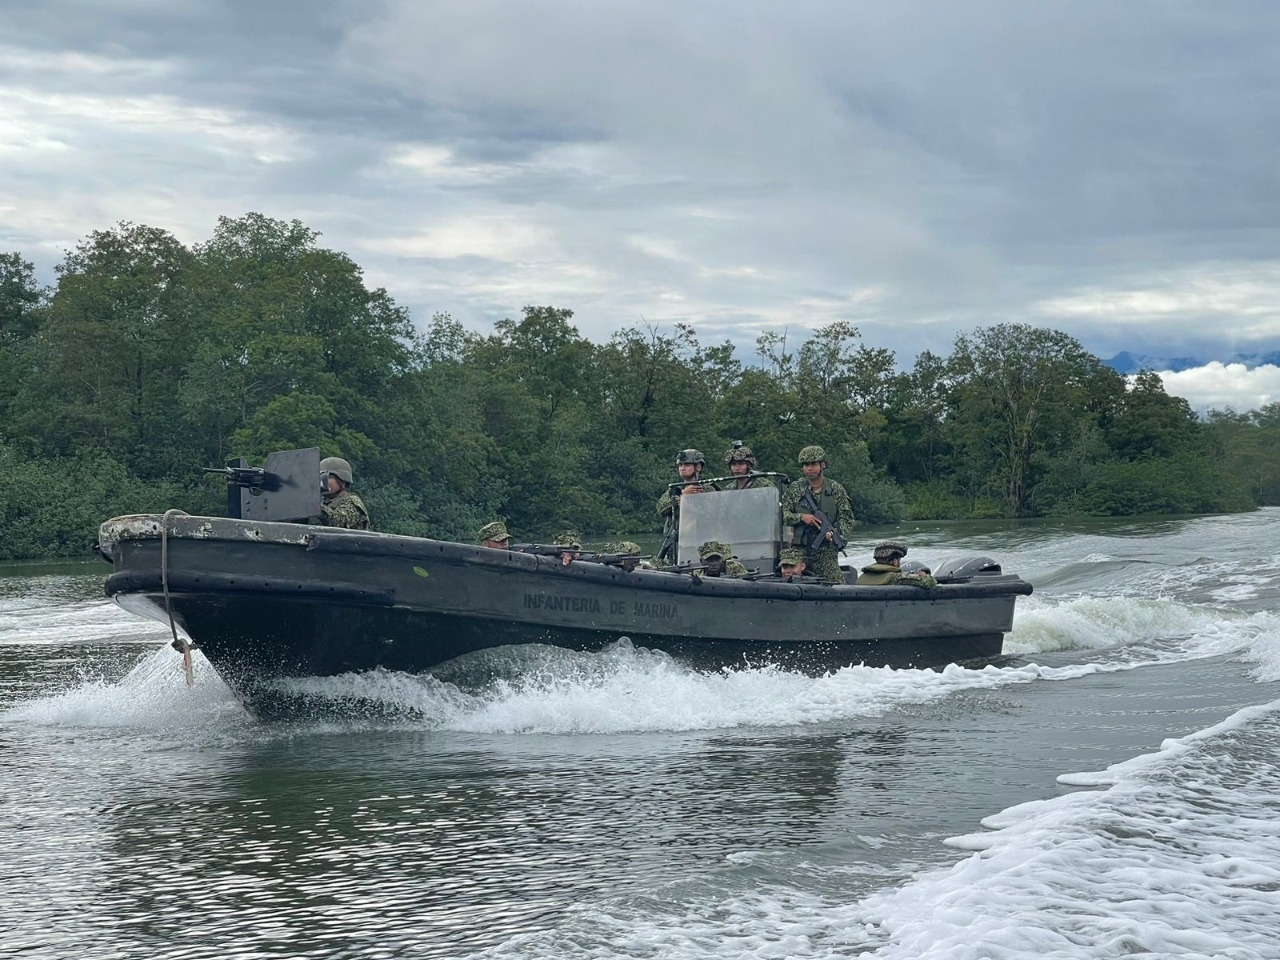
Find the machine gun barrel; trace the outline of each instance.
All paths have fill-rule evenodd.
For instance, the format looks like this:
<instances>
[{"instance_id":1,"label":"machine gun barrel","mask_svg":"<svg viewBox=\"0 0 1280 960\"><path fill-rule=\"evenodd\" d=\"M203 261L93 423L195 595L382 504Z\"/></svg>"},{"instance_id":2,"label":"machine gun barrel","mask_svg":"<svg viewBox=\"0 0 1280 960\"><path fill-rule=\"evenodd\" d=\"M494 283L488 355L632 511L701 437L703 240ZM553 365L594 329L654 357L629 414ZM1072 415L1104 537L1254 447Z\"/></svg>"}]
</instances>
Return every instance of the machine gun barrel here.
<instances>
[{"instance_id":1,"label":"machine gun barrel","mask_svg":"<svg viewBox=\"0 0 1280 960\"><path fill-rule=\"evenodd\" d=\"M273 491L280 489L280 479L276 474L270 473L263 468L247 467L203 467L202 471L206 473L215 473L224 475L229 487L238 487Z\"/></svg>"}]
</instances>

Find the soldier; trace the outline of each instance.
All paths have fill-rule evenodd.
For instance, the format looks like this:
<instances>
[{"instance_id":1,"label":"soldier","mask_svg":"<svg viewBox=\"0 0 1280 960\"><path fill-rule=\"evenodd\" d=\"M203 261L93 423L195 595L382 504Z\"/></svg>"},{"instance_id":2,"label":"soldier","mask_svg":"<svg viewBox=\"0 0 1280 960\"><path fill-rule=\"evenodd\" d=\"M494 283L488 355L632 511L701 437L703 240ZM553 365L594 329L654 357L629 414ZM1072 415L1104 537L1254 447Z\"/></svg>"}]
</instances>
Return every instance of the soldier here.
<instances>
[{"instance_id":1,"label":"soldier","mask_svg":"<svg viewBox=\"0 0 1280 960\"><path fill-rule=\"evenodd\" d=\"M574 530L565 530L556 536L553 542L554 546L566 548L560 554L561 563L566 566L573 560L579 559L582 552L582 539L581 534Z\"/></svg>"},{"instance_id":2,"label":"soldier","mask_svg":"<svg viewBox=\"0 0 1280 960\"><path fill-rule=\"evenodd\" d=\"M726 451L724 459L730 471L737 479L730 481L722 481L717 485L719 490L749 489L774 486L770 478L763 476L751 476L757 469L757 461L750 447L746 446L740 441L734 441L733 445Z\"/></svg>"},{"instance_id":3,"label":"soldier","mask_svg":"<svg viewBox=\"0 0 1280 960\"><path fill-rule=\"evenodd\" d=\"M727 545L718 541L708 541L699 546L699 557L703 564L702 575L709 577L716 577L737 578L745 575L749 572L746 567L732 555L732 549Z\"/></svg>"},{"instance_id":4,"label":"soldier","mask_svg":"<svg viewBox=\"0 0 1280 960\"><path fill-rule=\"evenodd\" d=\"M657 558L662 560L673 555L676 541L678 537L680 496L688 494L695 494L703 491L699 480L706 463L704 455L698 449L688 448L679 452L676 461L678 481L687 481L684 486L673 490L669 486L657 503L657 513L665 519L663 543Z\"/></svg>"},{"instance_id":5,"label":"soldier","mask_svg":"<svg viewBox=\"0 0 1280 960\"><path fill-rule=\"evenodd\" d=\"M322 485L321 524L328 526L367 531L370 527L368 511L360 497L349 490L354 478L351 467L347 460L337 457L327 457L320 462L320 476Z\"/></svg>"},{"instance_id":6,"label":"soldier","mask_svg":"<svg viewBox=\"0 0 1280 960\"><path fill-rule=\"evenodd\" d=\"M873 563L863 567L856 583L860 585L911 585L923 587L933 587L937 585L937 581L926 568L917 571L905 572L901 570L901 562L907 553L907 547L898 541L886 540L877 543L873 549Z\"/></svg>"},{"instance_id":7,"label":"soldier","mask_svg":"<svg viewBox=\"0 0 1280 960\"><path fill-rule=\"evenodd\" d=\"M796 577L803 577L806 570L805 551L798 548L788 548L781 551L779 557L779 571L783 580L790 581Z\"/></svg>"},{"instance_id":8,"label":"soldier","mask_svg":"<svg viewBox=\"0 0 1280 960\"><path fill-rule=\"evenodd\" d=\"M851 536L855 522L851 505L847 492L841 484L823 476L827 464L825 451L819 445L809 445L800 450L797 458L805 477L790 484L782 497L782 523L794 527L793 543L806 549L806 564L812 575L834 583L844 583L844 576L838 564L838 549L829 529L817 543L817 532L823 527L823 519L809 506L804 505L806 490L810 491L817 509L843 539Z\"/></svg>"},{"instance_id":9,"label":"soldier","mask_svg":"<svg viewBox=\"0 0 1280 960\"><path fill-rule=\"evenodd\" d=\"M605 555L619 555L622 559L616 561L618 566L627 571L632 571L640 565L640 557L643 551L639 545L631 541L620 541L606 544L602 551Z\"/></svg>"},{"instance_id":10,"label":"soldier","mask_svg":"<svg viewBox=\"0 0 1280 960\"><path fill-rule=\"evenodd\" d=\"M509 549L511 537L503 521L494 521L483 526L478 533L478 540L482 546L497 549Z\"/></svg>"}]
</instances>

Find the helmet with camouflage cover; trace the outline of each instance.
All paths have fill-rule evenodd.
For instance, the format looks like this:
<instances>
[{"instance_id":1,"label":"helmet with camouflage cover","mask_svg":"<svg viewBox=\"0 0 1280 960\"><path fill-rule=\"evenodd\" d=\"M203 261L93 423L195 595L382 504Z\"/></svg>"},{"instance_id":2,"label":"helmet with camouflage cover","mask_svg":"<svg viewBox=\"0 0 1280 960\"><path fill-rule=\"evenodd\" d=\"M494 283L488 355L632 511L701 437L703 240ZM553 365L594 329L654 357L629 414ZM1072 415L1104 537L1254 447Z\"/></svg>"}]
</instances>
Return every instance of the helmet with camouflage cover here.
<instances>
[{"instance_id":1,"label":"helmet with camouflage cover","mask_svg":"<svg viewBox=\"0 0 1280 960\"><path fill-rule=\"evenodd\" d=\"M885 540L876 544L873 550L873 559L877 562L888 562L895 558L905 557L908 551L906 546L900 542L892 540Z\"/></svg>"},{"instance_id":2,"label":"helmet with camouflage cover","mask_svg":"<svg viewBox=\"0 0 1280 960\"><path fill-rule=\"evenodd\" d=\"M339 457L327 457L320 461L319 467L322 475L332 474L349 486L353 481L352 469L348 461Z\"/></svg>"},{"instance_id":3,"label":"helmet with camouflage cover","mask_svg":"<svg viewBox=\"0 0 1280 960\"><path fill-rule=\"evenodd\" d=\"M699 556L701 560L705 561L713 557L717 557L721 559L727 559L732 555L732 551L730 547L722 542L712 540L703 543L698 549Z\"/></svg>"},{"instance_id":4,"label":"helmet with camouflage cover","mask_svg":"<svg viewBox=\"0 0 1280 960\"><path fill-rule=\"evenodd\" d=\"M757 461L750 447L746 446L740 441L736 441L726 452L724 458L726 464L731 464L735 462L746 462L753 466L757 466Z\"/></svg>"},{"instance_id":5,"label":"helmet with camouflage cover","mask_svg":"<svg viewBox=\"0 0 1280 960\"><path fill-rule=\"evenodd\" d=\"M582 550L582 538L580 533L575 530L565 530L556 536L553 542L555 546L559 546L578 550Z\"/></svg>"},{"instance_id":6,"label":"helmet with camouflage cover","mask_svg":"<svg viewBox=\"0 0 1280 960\"><path fill-rule=\"evenodd\" d=\"M631 541L612 542L605 545L603 553L618 554L629 556L638 556L643 552L641 547L637 544Z\"/></svg>"},{"instance_id":7,"label":"helmet with camouflage cover","mask_svg":"<svg viewBox=\"0 0 1280 960\"><path fill-rule=\"evenodd\" d=\"M478 533L478 540L500 542L512 539L505 525L502 521L494 521L483 526Z\"/></svg>"},{"instance_id":8,"label":"helmet with camouflage cover","mask_svg":"<svg viewBox=\"0 0 1280 960\"><path fill-rule=\"evenodd\" d=\"M824 450L821 446L815 445L808 445L800 450L797 458L800 465L804 465L809 463L826 462L827 458Z\"/></svg>"},{"instance_id":9,"label":"helmet with camouflage cover","mask_svg":"<svg viewBox=\"0 0 1280 960\"><path fill-rule=\"evenodd\" d=\"M676 459L676 466L688 463L701 466L705 466L706 460L702 452L693 448L688 448L680 451Z\"/></svg>"},{"instance_id":10,"label":"helmet with camouflage cover","mask_svg":"<svg viewBox=\"0 0 1280 960\"><path fill-rule=\"evenodd\" d=\"M798 548L786 548L781 551L779 557L779 566L789 565L793 566L805 562L805 550Z\"/></svg>"}]
</instances>

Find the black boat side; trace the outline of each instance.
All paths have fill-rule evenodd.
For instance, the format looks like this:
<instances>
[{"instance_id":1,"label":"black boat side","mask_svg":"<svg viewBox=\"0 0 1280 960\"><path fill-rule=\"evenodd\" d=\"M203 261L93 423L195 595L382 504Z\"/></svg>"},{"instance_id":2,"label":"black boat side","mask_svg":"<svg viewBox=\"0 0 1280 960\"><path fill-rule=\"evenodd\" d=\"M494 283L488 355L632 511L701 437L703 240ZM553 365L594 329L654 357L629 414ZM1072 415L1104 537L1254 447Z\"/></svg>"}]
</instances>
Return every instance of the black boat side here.
<instances>
[{"instance_id":1,"label":"black boat side","mask_svg":"<svg viewBox=\"0 0 1280 960\"><path fill-rule=\"evenodd\" d=\"M249 707L265 714L266 693L283 678L331 676L380 668L418 674L468 653L510 644L544 644L584 651L597 651L624 636L640 647L659 649L700 669L770 664L812 672L861 663L874 666L921 667L999 656L1017 596L1031 593L1030 585L1012 575L988 575L926 589L908 586L862 587L709 578L560 559L443 541L286 523L178 515L119 517L102 525L99 550L114 564L105 591L127 610L168 622L169 614Z\"/></svg>"}]
</instances>

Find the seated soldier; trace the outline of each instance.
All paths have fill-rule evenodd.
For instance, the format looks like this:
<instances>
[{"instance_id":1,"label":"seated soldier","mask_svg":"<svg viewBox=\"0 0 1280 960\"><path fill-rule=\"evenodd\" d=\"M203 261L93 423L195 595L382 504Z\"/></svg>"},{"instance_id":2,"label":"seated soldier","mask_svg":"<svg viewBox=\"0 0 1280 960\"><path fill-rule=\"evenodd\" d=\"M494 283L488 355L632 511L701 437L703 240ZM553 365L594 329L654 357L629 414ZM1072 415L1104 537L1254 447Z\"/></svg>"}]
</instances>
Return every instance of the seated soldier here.
<instances>
[{"instance_id":1,"label":"seated soldier","mask_svg":"<svg viewBox=\"0 0 1280 960\"><path fill-rule=\"evenodd\" d=\"M478 540L482 546L497 549L509 549L511 537L503 521L494 521L483 526L478 533Z\"/></svg>"},{"instance_id":2,"label":"seated soldier","mask_svg":"<svg viewBox=\"0 0 1280 960\"><path fill-rule=\"evenodd\" d=\"M745 566L734 557L730 547L718 541L708 541L699 546L699 556L703 565L701 571L702 576L734 578L744 576L748 572Z\"/></svg>"},{"instance_id":3,"label":"seated soldier","mask_svg":"<svg viewBox=\"0 0 1280 960\"><path fill-rule=\"evenodd\" d=\"M572 561L580 558L582 551L581 534L574 530L566 530L557 535L552 543L556 546L565 548L560 554L560 562L566 566Z\"/></svg>"},{"instance_id":4,"label":"seated soldier","mask_svg":"<svg viewBox=\"0 0 1280 960\"><path fill-rule=\"evenodd\" d=\"M861 568L861 572L856 581L856 585L911 585L923 587L932 587L937 585L937 581L927 571L917 572L904 572L900 569L902 560L907 552L907 547L898 541L886 540L876 544L873 550L873 563Z\"/></svg>"},{"instance_id":5,"label":"seated soldier","mask_svg":"<svg viewBox=\"0 0 1280 960\"><path fill-rule=\"evenodd\" d=\"M804 577L806 565L806 551L800 548L786 548L781 551L778 565L780 574L783 580L790 581L797 577Z\"/></svg>"},{"instance_id":6,"label":"seated soldier","mask_svg":"<svg viewBox=\"0 0 1280 960\"><path fill-rule=\"evenodd\" d=\"M606 544L603 549L604 554L620 557L615 564L624 570L629 571L636 569L640 562L640 557L643 551L639 545L631 541L621 541ZM612 558L608 562L615 563Z\"/></svg>"}]
</instances>

